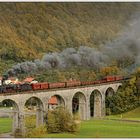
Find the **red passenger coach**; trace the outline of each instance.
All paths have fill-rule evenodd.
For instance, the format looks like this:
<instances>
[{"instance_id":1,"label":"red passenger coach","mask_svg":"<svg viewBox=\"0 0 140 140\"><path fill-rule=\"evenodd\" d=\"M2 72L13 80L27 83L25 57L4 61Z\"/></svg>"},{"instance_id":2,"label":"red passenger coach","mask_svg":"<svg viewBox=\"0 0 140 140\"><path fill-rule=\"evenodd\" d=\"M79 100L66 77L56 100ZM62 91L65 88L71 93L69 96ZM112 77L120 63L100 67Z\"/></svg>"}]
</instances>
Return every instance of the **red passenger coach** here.
<instances>
[{"instance_id":1,"label":"red passenger coach","mask_svg":"<svg viewBox=\"0 0 140 140\"><path fill-rule=\"evenodd\" d=\"M49 88L49 84L47 83L41 83L40 86L41 89L48 89Z\"/></svg>"},{"instance_id":2,"label":"red passenger coach","mask_svg":"<svg viewBox=\"0 0 140 140\"><path fill-rule=\"evenodd\" d=\"M66 82L67 86L66 84L66 87L70 87L79 86L81 85L81 82L79 81L69 81L71 82Z\"/></svg>"},{"instance_id":3,"label":"red passenger coach","mask_svg":"<svg viewBox=\"0 0 140 140\"><path fill-rule=\"evenodd\" d=\"M39 90L54 89L56 90L58 88L63 88L76 87L80 86L93 85L106 83L108 84L110 82L120 81L123 80L127 80L131 78L130 76L117 76L113 75L115 76L107 76L104 78L100 80L92 81L76 81L76 80L64 82L48 83L49 82L35 83L24 83L8 85L1 85L0 88L0 94L7 93L19 92L32 91Z\"/></svg>"},{"instance_id":4,"label":"red passenger coach","mask_svg":"<svg viewBox=\"0 0 140 140\"><path fill-rule=\"evenodd\" d=\"M33 90L39 90L40 88L40 83L34 83L36 84L31 84Z\"/></svg>"},{"instance_id":5,"label":"red passenger coach","mask_svg":"<svg viewBox=\"0 0 140 140\"><path fill-rule=\"evenodd\" d=\"M98 81L94 81L94 84L100 84L101 82L101 80L96 80Z\"/></svg>"},{"instance_id":6,"label":"red passenger coach","mask_svg":"<svg viewBox=\"0 0 140 140\"><path fill-rule=\"evenodd\" d=\"M64 88L65 86L65 82L60 82L62 83L49 83L49 87L50 89L55 88Z\"/></svg>"},{"instance_id":7,"label":"red passenger coach","mask_svg":"<svg viewBox=\"0 0 140 140\"><path fill-rule=\"evenodd\" d=\"M87 85L91 85L95 83L93 82L87 81L83 82L85 81L81 82L81 83L82 86Z\"/></svg>"},{"instance_id":8,"label":"red passenger coach","mask_svg":"<svg viewBox=\"0 0 140 140\"><path fill-rule=\"evenodd\" d=\"M105 79L107 82L111 81L115 81L115 76L106 76Z\"/></svg>"},{"instance_id":9,"label":"red passenger coach","mask_svg":"<svg viewBox=\"0 0 140 140\"><path fill-rule=\"evenodd\" d=\"M104 80L100 80L102 84L103 83L106 83L108 81Z\"/></svg>"},{"instance_id":10,"label":"red passenger coach","mask_svg":"<svg viewBox=\"0 0 140 140\"><path fill-rule=\"evenodd\" d=\"M116 76L115 79L117 81L122 80L124 78L121 76Z\"/></svg>"}]
</instances>

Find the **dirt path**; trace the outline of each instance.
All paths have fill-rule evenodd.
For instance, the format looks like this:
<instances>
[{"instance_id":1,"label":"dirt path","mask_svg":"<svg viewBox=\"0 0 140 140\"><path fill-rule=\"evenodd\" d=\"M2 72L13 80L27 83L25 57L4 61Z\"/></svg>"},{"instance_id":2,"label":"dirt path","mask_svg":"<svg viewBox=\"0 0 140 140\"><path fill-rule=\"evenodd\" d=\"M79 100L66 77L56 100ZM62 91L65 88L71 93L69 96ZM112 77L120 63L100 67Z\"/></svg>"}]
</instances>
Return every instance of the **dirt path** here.
<instances>
[{"instance_id":1,"label":"dirt path","mask_svg":"<svg viewBox=\"0 0 140 140\"><path fill-rule=\"evenodd\" d=\"M12 133L2 133L4 134L0 134L0 138L13 138L15 137L10 134Z\"/></svg>"}]
</instances>

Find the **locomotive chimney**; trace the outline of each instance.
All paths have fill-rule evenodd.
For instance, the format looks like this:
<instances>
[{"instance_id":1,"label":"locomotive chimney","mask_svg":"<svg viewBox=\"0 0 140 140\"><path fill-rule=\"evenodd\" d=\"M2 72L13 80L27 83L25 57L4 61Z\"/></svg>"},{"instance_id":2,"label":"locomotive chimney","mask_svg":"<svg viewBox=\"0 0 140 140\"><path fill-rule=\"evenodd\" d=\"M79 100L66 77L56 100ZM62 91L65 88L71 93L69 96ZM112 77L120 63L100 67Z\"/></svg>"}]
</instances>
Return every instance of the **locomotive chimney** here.
<instances>
[{"instance_id":1,"label":"locomotive chimney","mask_svg":"<svg viewBox=\"0 0 140 140\"><path fill-rule=\"evenodd\" d=\"M8 75L6 74L5 73L2 77L2 85L6 84L5 83L4 81L8 79Z\"/></svg>"}]
</instances>

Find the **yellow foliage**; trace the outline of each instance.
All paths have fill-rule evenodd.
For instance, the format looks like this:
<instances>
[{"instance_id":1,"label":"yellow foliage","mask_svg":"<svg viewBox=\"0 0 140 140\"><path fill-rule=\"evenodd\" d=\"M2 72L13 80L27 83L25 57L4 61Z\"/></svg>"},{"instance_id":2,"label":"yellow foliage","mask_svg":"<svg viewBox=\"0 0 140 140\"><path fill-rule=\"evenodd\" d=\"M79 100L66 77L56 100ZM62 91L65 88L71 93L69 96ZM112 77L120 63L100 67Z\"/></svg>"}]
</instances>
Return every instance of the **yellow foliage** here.
<instances>
[{"instance_id":1,"label":"yellow foliage","mask_svg":"<svg viewBox=\"0 0 140 140\"><path fill-rule=\"evenodd\" d=\"M36 127L36 116L30 115L32 116L26 116L25 119L25 127L28 129L32 129Z\"/></svg>"},{"instance_id":2,"label":"yellow foliage","mask_svg":"<svg viewBox=\"0 0 140 140\"><path fill-rule=\"evenodd\" d=\"M45 125L41 125L38 127L34 128L26 133L26 137L29 138L38 138L42 137L42 136L47 134L47 129Z\"/></svg>"},{"instance_id":3,"label":"yellow foliage","mask_svg":"<svg viewBox=\"0 0 140 140\"><path fill-rule=\"evenodd\" d=\"M119 72L119 68L115 66L111 66L113 67L104 67L100 69L101 74L104 76L110 75L113 74L117 74Z\"/></svg>"},{"instance_id":4,"label":"yellow foliage","mask_svg":"<svg viewBox=\"0 0 140 140\"><path fill-rule=\"evenodd\" d=\"M135 76L133 77L129 80L129 84L134 87L134 86L136 82L136 77Z\"/></svg>"},{"instance_id":5,"label":"yellow foliage","mask_svg":"<svg viewBox=\"0 0 140 140\"><path fill-rule=\"evenodd\" d=\"M122 28L131 14L139 8L138 4L128 3L107 3L109 4L101 3L36 3L1 3L0 6L0 57L5 63L5 60L11 60L14 62L19 62L27 60L31 60L40 58L45 53L49 52L60 51L68 47L77 47L81 46L98 47L102 44L115 38L119 34L117 34ZM109 73L109 70L104 70L103 74ZM4 58L1 56L5 55ZM2 72L1 68L0 72Z\"/></svg>"}]
</instances>

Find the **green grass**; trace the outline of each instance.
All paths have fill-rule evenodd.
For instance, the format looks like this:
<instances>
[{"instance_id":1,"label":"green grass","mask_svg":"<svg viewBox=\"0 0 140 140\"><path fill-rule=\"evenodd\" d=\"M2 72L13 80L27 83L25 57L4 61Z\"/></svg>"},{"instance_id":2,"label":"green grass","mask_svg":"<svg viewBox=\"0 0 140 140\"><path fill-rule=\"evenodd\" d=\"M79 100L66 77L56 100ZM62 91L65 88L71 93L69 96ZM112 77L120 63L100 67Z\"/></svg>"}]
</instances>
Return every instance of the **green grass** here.
<instances>
[{"instance_id":1,"label":"green grass","mask_svg":"<svg viewBox=\"0 0 140 140\"><path fill-rule=\"evenodd\" d=\"M72 134L66 133L56 134L58 133L51 134L47 134L41 137L48 138L126 138L130 137L133 138L140 137L140 123L128 122L119 121L109 120L98 120L92 119L94 120L84 121L81 123L81 127L79 133ZM5 118L0 118L0 133L8 132L11 131L11 119Z\"/></svg>"},{"instance_id":2,"label":"green grass","mask_svg":"<svg viewBox=\"0 0 140 140\"><path fill-rule=\"evenodd\" d=\"M60 134L48 134L43 137L50 138L126 138L130 137L133 138L140 137L140 123L128 122L119 121L109 120L92 120L88 121L83 121L81 125L80 132L76 134L70 134L66 133Z\"/></svg>"},{"instance_id":3,"label":"green grass","mask_svg":"<svg viewBox=\"0 0 140 140\"><path fill-rule=\"evenodd\" d=\"M114 119L118 119L131 120L140 120L140 107L137 108L133 110L122 114L116 115L114 115L106 116L106 118Z\"/></svg>"},{"instance_id":4,"label":"green grass","mask_svg":"<svg viewBox=\"0 0 140 140\"><path fill-rule=\"evenodd\" d=\"M60 133L62 134L56 133L52 134L48 134L41 136L44 138L140 138L140 123L135 122L131 122L112 120L99 120L94 119L87 121L83 121L81 124L80 130L79 132L74 134L66 133ZM11 131L12 124L12 120L8 118L0 118L0 133L9 132ZM131 111L123 114L122 117L124 119L137 120L139 119L140 121L140 108L138 108L136 109ZM107 117L108 118L120 119L121 117L121 115L114 115Z\"/></svg>"},{"instance_id":5,"label":"green grass","mask_svg":"<svg viewBox=\"0 0 140 140\"><path fill-rule=\"evenodd\" d=\"M12 129L12 119L10 118L0 118L0 133L10 132Z\"/></svg>"}]
</instances>

